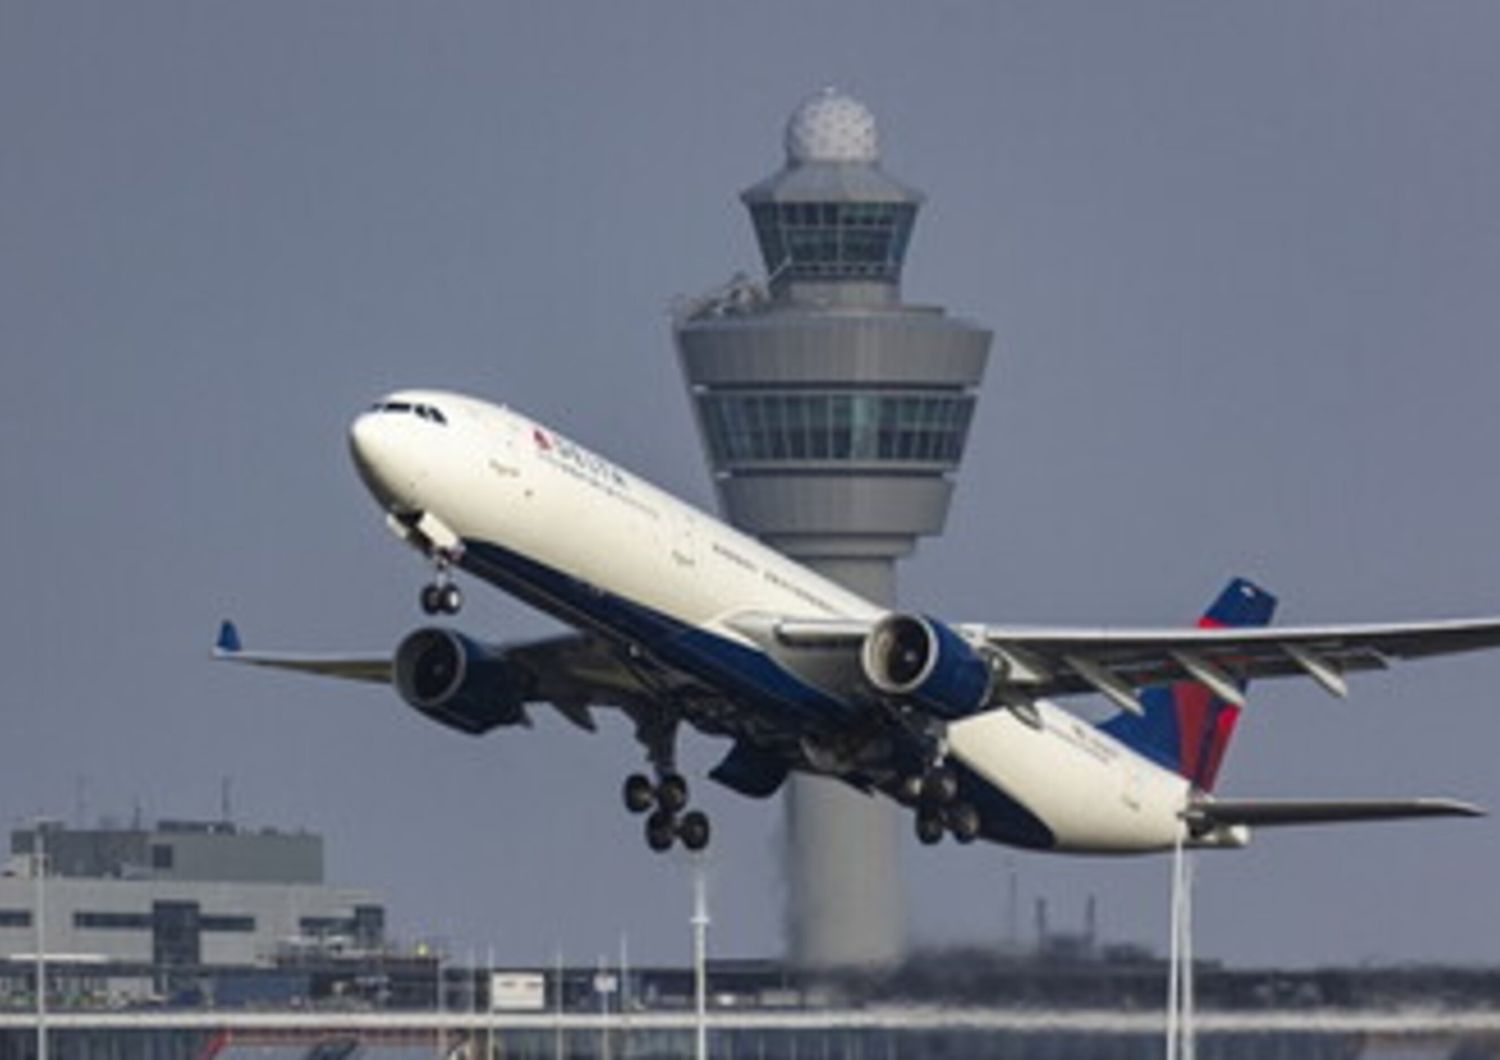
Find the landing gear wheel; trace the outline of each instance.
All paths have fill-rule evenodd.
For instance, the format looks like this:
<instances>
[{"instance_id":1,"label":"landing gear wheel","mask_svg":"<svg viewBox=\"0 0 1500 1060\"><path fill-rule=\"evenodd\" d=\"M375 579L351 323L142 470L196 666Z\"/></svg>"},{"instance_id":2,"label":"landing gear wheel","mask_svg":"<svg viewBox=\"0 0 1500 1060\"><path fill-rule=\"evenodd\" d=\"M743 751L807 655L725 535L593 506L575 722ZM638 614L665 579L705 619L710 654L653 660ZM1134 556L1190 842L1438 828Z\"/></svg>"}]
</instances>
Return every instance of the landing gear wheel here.
<instances>
[{"instance_id":1,"label":"landing gear wheel","mask_svg":"<svg viewBox=\"0 0 1500 1060\"><path fill-rule=\"evenodd\" d=\"M695 853L702 850L709 844L711 832L709 818L701 811L694 810L684 814L677 826L677 834L686 849Z\"/></svg>"},{"instance_id":2,"label":"landing gear wheel","mask_svg":"<svg viewBox=\"0 0 1500 1060\"><path fill-rule=\"evenodd\" d=\"M959 843L966 845L973 842L978 836L981 824L979 815L973 804L966 802L957 802L945 808L944 815L948 829Z\"/></svg>"},{"instance_id":3,"label":"landing gear wheel","mask_svg":"<svg viewBox=\"0 0 1500 1060\"><path fill-rule=\"evenodd\" d=\"M930 803L941 805L952 802L958 792L958 779L954 771L945 766L938 766L928 772L923 781L923 798Z\"/></svg>"},{"instance_id":4,"label":"landing gear wheel","mask_svg":"<svg viewBox=\"0 0 1500 1060\"><path fill-rule=\"evenodd\" d=\"M935 813L923 811L917 814L915 818L915 829L918 840L925 845L934 845L942 840L945 830L944 824L941 817Z\"/></svg>"},{"instance_id":5,"label":"landing gear wheel","mask_svg":"<svg viewBox=\"0 0 1500 1060\"><path fill-rule=\"evenodd\" d=\"M434 582L424 586L421 591L419 600L422 610L429 615L447 614L452 615L459 613L463 603L463 593L457 585L450 582Z\"/></svg>"},{"instance_id":6,"label":"landing gear wheel","mask_svg":"<svg viewBox=\"0 0 1500 1060\"><path fill-rule=\"evenodd\" d=\"M662 777L656 791L657 802L663 810L673 813L680 811L687 805L689 795L687 782L680 774L670 773Z\"/></svg>"},{"instance_id":7,"label":"landing gear wheel","mask_svg":"<svg viewBox=\"0 0 1500 1060\"><path fill-rule=\"evenodd\" d=\"M645 836L647 844L653 851L664 852L670 849L676 837L677 829L677 822L672 814L659 809L648 817L645 824Z\"/></svg>"},{"instance_id":8,"label":"landing gear wheel","mask_svg":"<svg viewBox=\"0 0 1500 1060\"><path fill-rule=\"evenodd\" d=\"M897 786L895 795L896 799L907 806L916 806L921 800L924 788L924 781L921 775L915 774L910 774L901 778Z\"/></svg>"},{"instance_id":9,"label":"landing gear wheel","mask_svg":"<svg viewBox=\"0 0 1500 1060\"><path fill-rule=\"evenodd\" d=\"M634 814L645 813L657 803L655 790L649 778L641 774L632 774L625 780L622 791L624 803L628 811Z\"/></svg>"}]
</instances>

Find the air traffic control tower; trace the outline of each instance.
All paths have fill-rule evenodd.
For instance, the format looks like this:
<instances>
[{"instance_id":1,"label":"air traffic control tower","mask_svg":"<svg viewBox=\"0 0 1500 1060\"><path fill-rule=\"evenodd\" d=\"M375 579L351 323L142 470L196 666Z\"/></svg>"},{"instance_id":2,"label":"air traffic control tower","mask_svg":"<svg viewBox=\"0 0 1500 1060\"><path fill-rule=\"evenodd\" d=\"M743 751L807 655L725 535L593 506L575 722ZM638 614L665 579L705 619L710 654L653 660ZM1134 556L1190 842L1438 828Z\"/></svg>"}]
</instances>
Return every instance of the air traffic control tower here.
<instances>
[{"instance_id":1,"label":"air traffic control tower","mask_svg":"<svg viewBox=\"0 0 1500 1060\"><path fill-rule=\"evenodd\" d=\"M946 315L941 308L903 304L900 287L903 262L922 196L881 171L875 118L859 101L829 88L801 103L786 124L784 168L743 193L768 274L763 282L738 281L678 309L675 341L724 513L735 525L877 602L894 603L894 561L913 550L917 537L941 533L988 355L991 331ZM798 776L788 792L790 957L808 967L878 966L898 960L904 943L896 825L891 805L824 778Z\"/></svg>"}]
</instances>

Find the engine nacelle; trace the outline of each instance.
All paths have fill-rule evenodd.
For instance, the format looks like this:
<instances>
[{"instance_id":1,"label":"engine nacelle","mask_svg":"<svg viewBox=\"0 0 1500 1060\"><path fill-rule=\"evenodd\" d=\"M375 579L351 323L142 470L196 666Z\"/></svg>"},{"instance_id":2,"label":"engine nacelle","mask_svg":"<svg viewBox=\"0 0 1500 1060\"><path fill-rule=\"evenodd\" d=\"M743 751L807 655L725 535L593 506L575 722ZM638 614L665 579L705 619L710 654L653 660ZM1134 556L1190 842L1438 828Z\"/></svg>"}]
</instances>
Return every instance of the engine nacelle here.
<instances>
[{"instance_id":1,"label":"engine nacelle","mask_svg":"<svg viewBox=\"0 0 1500 1060\"><path fill-rule=\"evenodd\" d=\"M880 620L866 636L861 653L861 663L865 677L873 687L884 694L909 700L943 717L956 718L970 714L986 705L993 678L991 666L970 644L943 623L917 615L892 613Z\"/></svg>"},{"instance_id":2,"label":"engine nacelle","mask_svg":"<svg viewBox=\"0 0 1500 1060\"><path fill-rule=\"evenodd\" d=\"M450 630L430 626L405 636L395 655L393 680L401 699L428 718L468 734L479 735L501 726L524 723L528 679L498 651Z\"/></svg>"}]
</instances>

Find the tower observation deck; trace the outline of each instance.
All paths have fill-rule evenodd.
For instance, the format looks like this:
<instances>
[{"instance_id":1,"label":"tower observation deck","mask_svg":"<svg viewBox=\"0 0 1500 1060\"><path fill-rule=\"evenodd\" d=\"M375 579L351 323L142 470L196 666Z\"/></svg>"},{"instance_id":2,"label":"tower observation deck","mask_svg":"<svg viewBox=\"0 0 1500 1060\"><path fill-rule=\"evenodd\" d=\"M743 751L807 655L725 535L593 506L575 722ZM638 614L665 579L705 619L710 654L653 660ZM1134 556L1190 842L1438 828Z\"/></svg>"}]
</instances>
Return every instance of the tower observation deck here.
<instances>
[{"instance_id":1,"label":"tower observation deck","mask_svg":"<svg viewBox=\"0 0 1500 1060\"><path fill-rule=\"evenodd\" d=\"M852 97L828 88L803 102L787 121L785 167L742 193L765 262L765 281L737 281L680 309L674 326L676 344L723 511L735 525L879 603L894 603L896 559L911 552L918 537L941 533L993 336L987 329L947 316L942 309L902 303L900 277L922 195L881 171L876 122L868 109ZM794 777L788 797L789 939L793 959L810 966L880 965L898 960L904 943L895 826L889 806L824 777Z\"/></svg>"}]
</instances>

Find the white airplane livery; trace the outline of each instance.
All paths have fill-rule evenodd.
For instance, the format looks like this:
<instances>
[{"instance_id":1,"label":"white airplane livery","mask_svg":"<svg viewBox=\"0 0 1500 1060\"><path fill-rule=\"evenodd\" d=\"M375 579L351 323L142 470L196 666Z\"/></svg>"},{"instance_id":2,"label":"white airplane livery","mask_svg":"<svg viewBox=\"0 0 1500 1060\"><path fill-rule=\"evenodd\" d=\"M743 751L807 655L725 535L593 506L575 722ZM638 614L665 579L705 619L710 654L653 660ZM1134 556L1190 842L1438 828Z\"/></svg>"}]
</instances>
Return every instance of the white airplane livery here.
<instances>
[{"instance_id":1,"label":"white airplane livery","mask_svg":"<svg viewBox=\"0 0 1500 1060\"><path fill-rule=\"evenodd\" d=\"M1173 629L1059 629L961 624L881 608L648 484L587 449L512 410L454 393L412 390L391 394L354 420L349 438L355 466L397 535L429 559L436 573L420 594L428 615L456 614L463 599L454 571L467 572L562 620L576 632L522 643L489 643L437 624L409 633L392 654L318 655L246 651L233 624L223 625L214 655L224 660L393 685L404 702L438 723L472 735L529 723L531 708L548 704L580 728L594 730L593 709L620 709L631 721L652 770L625 779L623 802L645 818L645 840L655 850L708 845L710 820L689 805L689 789L674 760L681 725L730 741L711 778L748 797L769 798L793 771L823 774L909 807L921 842L989 840L1037 849L1114 854L1245 845L1251 827L1481 813L1468 803L1436 798L1321 801L1224 799L1212 792L1252 678L1305 676L1335 696L1347 695L1346 675L1400 660L1500 646L1500 619L1373 625L1271 627L1276 598L1242 578L1231 582L1196 626ZM1102 695L1119 710L1103 723L1090 722L1052 701L1082 694Z\"/></svg>"}]
</instances>

